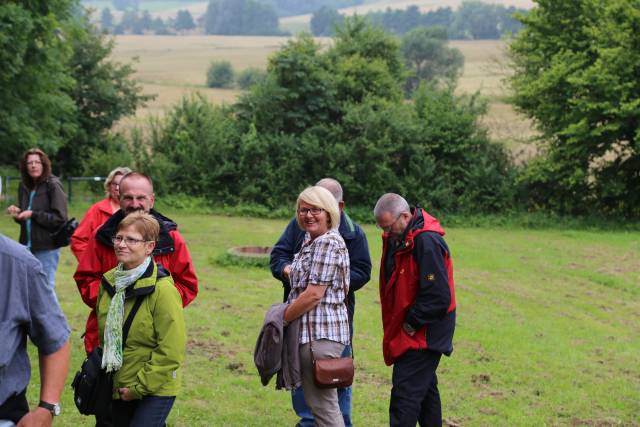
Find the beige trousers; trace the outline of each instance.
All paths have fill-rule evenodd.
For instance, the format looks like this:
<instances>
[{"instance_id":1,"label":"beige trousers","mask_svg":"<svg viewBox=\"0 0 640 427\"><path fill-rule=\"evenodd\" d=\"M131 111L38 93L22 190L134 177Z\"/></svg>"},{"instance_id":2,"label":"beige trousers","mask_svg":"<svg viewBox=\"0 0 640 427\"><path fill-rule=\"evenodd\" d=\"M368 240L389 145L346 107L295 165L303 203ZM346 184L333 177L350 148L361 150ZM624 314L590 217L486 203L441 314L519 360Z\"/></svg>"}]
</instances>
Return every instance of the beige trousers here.
<instances>
[{"instance_id":1,"label":"beige trousers","mask_svg":"<svg viewBox=\"0 0 640 427\"><path fill-rule=\"evenodd\" d=\"M305 399L314 416L316 425L320 427L344 427L344 421L338 403L337 389L334 388L326 389L317 388L314 382L312 361L310 353L310 344L307 343L300 346L300 358L302 377L302 387ZM340 357L344 349L345 345L337 342L325 339L313 341L314 355L316 359L321 358L336 358Z\"/></svg>"}]
</instances>

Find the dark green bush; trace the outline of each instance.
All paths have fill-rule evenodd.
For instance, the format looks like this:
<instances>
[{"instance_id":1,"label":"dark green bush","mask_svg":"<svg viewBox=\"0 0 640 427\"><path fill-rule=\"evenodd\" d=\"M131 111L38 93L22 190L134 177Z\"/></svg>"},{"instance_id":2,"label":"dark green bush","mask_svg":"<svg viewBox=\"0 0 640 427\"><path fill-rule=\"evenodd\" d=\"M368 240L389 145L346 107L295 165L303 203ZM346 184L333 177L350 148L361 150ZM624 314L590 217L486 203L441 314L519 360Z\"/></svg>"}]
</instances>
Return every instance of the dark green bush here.
<instances>
[{"instance_id":1,"label":"dark green bush","mask_svg":"<svg viewBox=\"0 0 640 427\"><path fill-rule=\"evenodd\" d=\"M265 80L266 76L266 72L262 69L256 68L251 67L244 70L239 73L236 80L237 85L241 89L247 89L256 84L261 82Z\"/></svg>"},{"instance_id":2,"label":"dark green bush","mask_svg":"<svg viewBox=\"0 0 640 427\"><path fill-rule=\"evenodd\" d=\"M213 61L210 65L207 71L207 86L211 88L227 88L232 86L234 79L234 72L231 63L228 61Z\"/></svg>"}]
</instances>

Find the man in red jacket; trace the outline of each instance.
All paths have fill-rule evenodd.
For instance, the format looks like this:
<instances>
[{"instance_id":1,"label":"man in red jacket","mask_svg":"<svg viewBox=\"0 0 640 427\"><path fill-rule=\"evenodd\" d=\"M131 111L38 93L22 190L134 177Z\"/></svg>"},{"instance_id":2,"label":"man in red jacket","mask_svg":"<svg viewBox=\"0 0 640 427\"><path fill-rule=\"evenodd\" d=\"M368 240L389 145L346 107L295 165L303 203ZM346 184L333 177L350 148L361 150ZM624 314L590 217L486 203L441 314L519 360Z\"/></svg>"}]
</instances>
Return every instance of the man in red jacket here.
<instances>
[{"instance_id":1,"label":"man in red jacket","mask_svg":"<svg viewBox=\"0 0 640 427\"><path fill-rule=\"evenodd\" d=\"M442 354L449 356L453 350L452 341L455 325L456 309L452 263L449 249L443 238L444 230L436 219L419 207L411 208L402 196L388 192L380 198L375 206L374 213L378 227L383 230L383 251L380 270L380 295L383 325L383 354L386 365L393 365L390 417L390 426L415 426L418 421L421 426L442 426L441 404L437 384L436 370Z\"/></svg>"},{"instance_id":2,"label":"man in red jacket","mask_svg":"<svg viewBox=\"0 0 640 427\"><path fill-rule=\"evenodd\" d=\"M182 298L183 306L187 306L196 296L198 291L198 282L190 255L185 242L177 228L177 224L153 209L154 201L153 185L149 176L136 172L130 172L123 177L119 185L121 209L115 213L99 228L90 240L86 251L79 264L74 276L79 291L84 302L92 309L87 321L84 340L85 350L89 353L100 344L99 340L95 307L101 281L103 274L117 265L112 240L116 233L118 225L127 214L137 210L142 210L149 213L157 219L160 226L160 236L153 253L154 261L169 271Z\"/></svg>"}]
</instances>

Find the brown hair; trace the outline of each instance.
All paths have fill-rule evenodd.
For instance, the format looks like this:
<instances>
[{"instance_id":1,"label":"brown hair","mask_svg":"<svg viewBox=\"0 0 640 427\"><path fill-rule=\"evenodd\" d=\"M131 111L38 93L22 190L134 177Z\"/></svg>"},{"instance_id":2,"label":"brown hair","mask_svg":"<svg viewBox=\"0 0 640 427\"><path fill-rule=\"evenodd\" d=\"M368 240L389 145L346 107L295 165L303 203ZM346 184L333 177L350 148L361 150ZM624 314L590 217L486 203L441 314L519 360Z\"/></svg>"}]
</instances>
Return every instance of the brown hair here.
<instances>
[{"instance_id":1,"label":"brown hair","mask_svg":"<svg viewBox=\"0 0 640 427\"><path fill-rule=\"evenodd\" d=\"M31 189L35 188L38 184L47 180L51 175L51 162L47 155L41 150L37 148L33 148L26 151L21 159L20 166L21 175L23 184L28 188ZM42 164L43 168L41 176L34 180L28 173L27 161L28 155L38 155Z\"/></svg>"},{"instance_id":2,"label":"brown hair","mask_svg":"<svg viewBox=\"0 0 640 427\"><path fill-rule=\"evenodd\" d=\"M134 211L126 216L119 224L117 230L120 231L125 228L132 226L141 234L146 241L157 241L159 237L159 229L160 229L158 221L151 215L142 211Z\"/></svg>"}]
</instances>

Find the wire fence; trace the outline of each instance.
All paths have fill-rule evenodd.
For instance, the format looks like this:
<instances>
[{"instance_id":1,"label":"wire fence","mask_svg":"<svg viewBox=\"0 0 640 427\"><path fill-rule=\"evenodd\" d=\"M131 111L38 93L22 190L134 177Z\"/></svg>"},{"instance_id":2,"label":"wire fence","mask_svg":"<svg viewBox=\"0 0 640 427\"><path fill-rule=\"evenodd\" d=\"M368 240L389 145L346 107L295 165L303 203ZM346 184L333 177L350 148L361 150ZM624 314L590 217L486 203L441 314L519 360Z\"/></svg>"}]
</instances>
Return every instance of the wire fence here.
<instances>
[{"instance_id":1,"label":"wire fence","mask_svg":"<svg viewBox=\"0 0 640 427\"><path fill-rule=\"evenodd\" d=\"M87 201L94 201L95 199L103 196L103 183L106 178L101 176L70 176L60 180L66 183L66 191L69 203L82 200ZM0 176L0 199L6 203L16 202L18 188L21 178L17 176Z\"/></svg>"}]
</instances>

